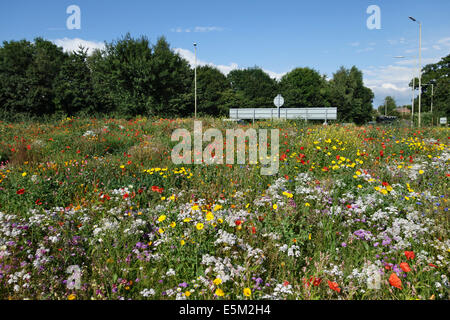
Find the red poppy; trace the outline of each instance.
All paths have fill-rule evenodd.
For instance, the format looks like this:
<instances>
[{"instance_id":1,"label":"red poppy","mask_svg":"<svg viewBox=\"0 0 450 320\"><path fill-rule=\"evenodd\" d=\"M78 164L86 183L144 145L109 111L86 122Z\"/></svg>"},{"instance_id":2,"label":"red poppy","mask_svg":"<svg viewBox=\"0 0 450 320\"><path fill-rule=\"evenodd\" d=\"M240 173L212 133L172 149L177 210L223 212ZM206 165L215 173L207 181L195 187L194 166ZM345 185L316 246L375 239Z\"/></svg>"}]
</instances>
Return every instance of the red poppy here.
<instances>
[{"instance_id":1,"label":"red poppy","mask_svg":"<svg viewBox=\"0 0 450 320\"><path fill-rule=\"evenodd\" d=\"M256 229L253 225L252 230L252 234L256 234Z\"/></svg>"},{"instance_id":2,"label":"red poppy","mask_svg":"<svg viewBox=\"0 0 450 320\"><path fill-rule=\"evenodd\" d=\"M288 281L284 281L283 286L288 286L289 284L289 282Z\"/></svg>"},{"instance_id":3,"label":"red poppy","mask_svg":"<svg viewBox=\"0 0 450 320\"><path fill-rule=\"evenodd\" d=\"M40 199L37 199L35 202L36 205L42 205L42 203Z\"/></svg>"},{"instance_id":4,"label":"red poppy","mask_svg":"<svg viewBox=\"0 0 450 320\"><path fill-rule=\"evenodd\" d=\"M389 276L389 281L390 285L397 288L401 290L402 288L402 283L400 279L396 274L397 273L392 273L390 277Z\"/></svg>"},{"instance_id":5,"label":"red poppy","mask_svg":"<svg viewBox=\"0 0 450 320\"><path fill-rule=\"evenodd\" d=\"M25 189L21 189L16 192L18 195L21 195L25 193Z\"/></svg>"},{"instance_id":6,"label":"red poppy","mask_svg":"<svg viewBox=\"0 0 450 320\"><path fill-rule=\"evenodd\" d=\"M322 280L321 278L316 278L314 277L313 285L315 286L319 286Z\"/></svg>"},{"instance_id":7,"label":"red poppy","mask_svg":"<svg viewBox=\"0 0 450 320\"><path fill-rule=\"evenodd\" d=\"M411 260L415 258L415 253L412 251L405 251L404 253L407 259L410 260L411 258Z\"/></svg>"},{"instance_id":8,"label":"red poppy","mask_svg":"<svg viewBox=\"0 0 450 320\"><path fill-rule=\"evenodd\" d=\"M429 266L436 268L439 268L437 266L431 263L429 263Z\"/></svg>"},{"instance_id":9,"label":"red poppy","mask_svg":"<svg viewBox=\"0 0 450 320\"><path fill-rule=\"evenodd\" d=\"M401 269L405 272L410 272L411 270L411 268L410 268L408 263L404 262L401 262L403 263L399 263L401 264L399 265Z\"/></svg>"},{"instance_id":10,"label":"red poppy","mask_svg":"<svg viewBox=\"0 0 450 320\"><path fill-rule=\"evenodd\" d=\"M236 220L235 223L236 227L237 226L241 225L242 221L240 220Z\"/></svg>"},{"instance_id":11,"label":"red poppy","mask_svg":"<svg viewBox=\"0 0 450 320\"><path fill-rule=\"evenodd\" d=\"M332 282L328 280L328 282L329 288L339 293L340 293L341 290L336 282Z\"/></svg>"}]
</instances>

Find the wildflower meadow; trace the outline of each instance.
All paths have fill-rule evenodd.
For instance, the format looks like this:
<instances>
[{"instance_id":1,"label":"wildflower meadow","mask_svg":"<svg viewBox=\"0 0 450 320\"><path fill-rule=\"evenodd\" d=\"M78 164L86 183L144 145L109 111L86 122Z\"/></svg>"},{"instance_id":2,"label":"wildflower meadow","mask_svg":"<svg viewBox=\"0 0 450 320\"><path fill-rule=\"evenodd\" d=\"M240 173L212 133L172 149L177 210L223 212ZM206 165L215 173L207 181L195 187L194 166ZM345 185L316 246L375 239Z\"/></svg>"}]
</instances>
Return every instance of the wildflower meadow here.
<instances>
[{"instance_id":1,"label":"wildflower meadow","mask_svg":"<svg viewBox=\"0 0 450 320\"><path fill-rule=\"evenodd\" d=\"M450 150L448 127L358 126L332 123L327 126L299 121L261 121L254 124L239 124L212 118L201 118L204 128L229 129L279 129L278 173L271 175L261 175L261 164L174 164L170 153L176 142L171 141L172 131L181 128L193 130L194 119L160 119L156 118L114 119L67 118L43 122L0 122L0 299L111 300L124 299L187 300L364 299L449 300L449 234L448 191Z\"/></svg>"}]
</instances>

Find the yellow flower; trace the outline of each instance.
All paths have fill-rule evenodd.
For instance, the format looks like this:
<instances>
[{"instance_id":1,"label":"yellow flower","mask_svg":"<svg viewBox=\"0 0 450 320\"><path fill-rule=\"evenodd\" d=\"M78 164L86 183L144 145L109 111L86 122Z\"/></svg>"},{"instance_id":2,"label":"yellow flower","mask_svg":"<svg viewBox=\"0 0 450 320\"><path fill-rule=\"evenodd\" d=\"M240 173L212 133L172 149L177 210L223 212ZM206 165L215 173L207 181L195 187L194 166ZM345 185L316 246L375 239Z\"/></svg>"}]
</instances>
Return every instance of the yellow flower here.
<instances>
[{"instance_id":1,"label":"yellow flower","mask_svg":"<svg viewBox=\"0 0 450 320\"><path fill-rule=\"evenodd\" d=\"M169 225L173 228L175 228L176 224L176 222L173 222Z\"/></svg>"},{"instance_id":2,"label":"yellow flower","mask_svg":"<svg viewBox=\"0 0 450 320\"><path fill-rule=\"evenodd\" d=\"M198 211L199 209L198 205L194 205L192 208L193 211Z\"/></svg>"},{"instance_id":3,"label":"yellow flower","mask_svg":"<svg viewBox=\"0 0 450 320\"><path fill-rule=\"evenodd\" d=\"M250 297L252 292L251 293L251 289L249 288L245 288L243 291L243 293L246 297Z\"/></svg>"},{"instance_id":4,"label":"yellow flower","mask_svg":"<svg viewBox=\"0 0 450 320\"><path fill-rule=\"evenodd\" d=\"M68 300L72 300L76 299L76 295L75 294L71 294L68 296Z\"/></svg>"},{"instance_id":5,"label":"yellow flower","mask_svg":"<svg viewBox=\"0 0 450 320\"><path fill-rule=\"evenodd\" d=\"M278 208L277 204L274 204L273 206L273 210L274 208L275 210Z\"/></svg>"},{"instance_id":6,"label":"yellow flower","mask_svg":"<svg viewBox=\"0 0 450 320\"><path fill-rule=\"evenodd\" d=\"M220 223L223 223L223 219L219 218L217 221Z\"/></svg>"},{"instance_id":7,"label":"yellow flower","mask_svg":"<svg viewBox=\"0 0 450 320\"><path fill-rule=\"evenodd\" d=\"M204 227L203 223L197 223L196 227L198 231L199 230L202 230Z\"/></svg>"},{"instance_id":8,"label":"yellow flower","mask_svg":"<svg viewBox=\"0 0 450 320\"><path fill-rule=\"evenodd\" d=\"M183 247L185 245L185 241L183 240L181 240L180 243Z\"/></svg>"},{"instance_id":9,"label":"yellow flower","mask_svg":"<svg viewBox=\"0 0 450 320\"><path fill-rule=\"evenodd\" d=\"M423 174L425 172L423 170L419 170L419 174Z\"/></svg>"},{"instance_id":10,"label":"yellow flower","mask_svg":"<svg viewBox=\"0 0 450 320\"><path fill-rule=\"evenodd\" d=\"M126 167L123 165L121 165L120 168L123 169Z\"/></svg>"},{"instance_id":11,"label":"yellow flower","mask_svg":"<svg viewBox=\"0 0 450 320\"><path fill-rule=\"evenodd\" d=\"M221 209L223 207L220 205L215 205L213 209L213 211L217 211Z\"/></svg>"},{"instance_id":12,"label":"yellow flower","mask_svg":"<svg viewBox=\"0 0 450 320\"><path fill-rule=\"evenodd\" d=\"M189 222L193 219L189 218L186 218L182 221L185 222Z\"/></svg>"},{"instance_id":13,"label":"yellow flower","mask_svg":"<svg viewBox=\"0 0 450 320\"><path fill-rule=\"evenodd\" d=\"M23 172L22 175L24 177L28 174L25 172Z\"/></svg>"},{"instance_id":14,"label":"yellow flower","mask_svg":"<svg viewBox=\"0 0 450 320\"><path fill-rule=\"evenodd\" d=\"M310 207L310 204L309 203L305 203L306 208L307 207Z\"/></svg>"},{"instance_id":15,"label":"yellow flower","mask_svg":"<svg viewBox=\"0 0 450 320\"><path fill-rule=\"evenodd\" d=\"M190 291L186 291L185 294L186 297L188 297L192 294L191 293Z\"/></svg>"},{"instance_id":16,"label":"yellow flower","mask_svg":"<svg viewBox=\"0 0 450 320\"><path fill-rule=\"evenodd\" d=\"M219 287L217 290L216 288L215 295L216 295L220 297L224 296L224 294L223 289L222 291Z\"/></svg>"},{"instance_id":17,"label":"yellow flower","mask_svg":"<svg viewBox=\"0 0 450 320\"><path fill-rule=\"evenodd\" d=\"M284 195L288 198L292 198L294 196L292 194L285 191L284 190L283 195Z\"/></svg>"},{"instance_id":18,"label":"yellow flower","mask_svg":"<svg viewBox=\"0 0 450 320\"><path fill-rule=\"evenodd\" d=\"M220 285L222 282L223 281L219 278L217 278L212 282L216 285Z\"/></svg>"},{"instance_id":19,"label":"yellow flower","mask_svg":"<svg viewBox=\"0 0 450 320\"><path fill-rule=\"evenodd\" d=\"M362 185L359 185L356 187L361 188L362 188Z\"/></svg>"},{"instance_id":20,"label":"yellow flower","mask_svg":"<svg viewBox=\"0 0 450 320\"><path fill-rule=\"evenodd\" d=\"M212 212L208 212L206 215L206 220L209 221L213 220L214 218L214 214L213 216Z\"/></svg>"},{"instance_id":21,"label":"yellow flower","mask_svg":"<svg viewBox=\"0 0 450 320\"><path fill-rule=\"evenodd\" d=\"M160 228L159 227L158 231L160 234L164 233L164 229Z\"/></svg>"},{"instance_id":22,"label":"yellow flower","mask_svg":"<svg viewBox=\"0 0 450 320\"><path fill-rule=\"evenodd\" d=\"M163 222L166 218L166 215L161 215L158 219L159 222Z\"/></svg>"}]
</instances>

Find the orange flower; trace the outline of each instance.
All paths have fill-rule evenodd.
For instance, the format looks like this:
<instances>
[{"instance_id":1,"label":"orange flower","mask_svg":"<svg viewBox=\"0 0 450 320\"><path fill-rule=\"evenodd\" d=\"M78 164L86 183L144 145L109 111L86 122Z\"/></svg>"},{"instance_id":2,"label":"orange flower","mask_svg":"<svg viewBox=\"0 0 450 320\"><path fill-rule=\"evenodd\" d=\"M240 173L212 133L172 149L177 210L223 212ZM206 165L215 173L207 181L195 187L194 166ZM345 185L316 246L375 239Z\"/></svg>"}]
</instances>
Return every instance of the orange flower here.
<instances>
[{"instance_id":1,"label":"orange flower","mask_svg":"<svg viewBox=\"0 0 450 320\"><path fill-rule=\"evenodd\" d=\"M329 288L339 293L340 293L341 290L336 282L332 282L328 280L328 282Z\"/></svg>"},{"instance_id":2,"label":"orange flower","mask_svg":"<svg viewBox=\"0 0 450 320\"><path fill-rule=\"evenodd\" d=\"M402 290L402 283L400 279L396 274L397 273L392 273L390 277L389 276L389 281L390 285L399 289Z\"/></svg>"},{"instance_id":3,"label":"orange flower","mask_svg":"<svg viewBox=\"0 0 450 320\"><path fill-rule=\"evenodd\" d=\"M411 270L411 269L408 264L409 263L403 262L401 263L399 264L401 265L399 265L401 269L405 272L410 272Z\"/></svg>"},{"instance_id":4,"label":"orange flower","mask_svg":"<svg viewBox=\"0 0 450 320\"><path fill-rule=\"evenodd\" d=\"M413 251L405 251L404 253L406 257L409 261L410 258L411 260L415 258L415 255Z\"/></svg>"}]
</instances>

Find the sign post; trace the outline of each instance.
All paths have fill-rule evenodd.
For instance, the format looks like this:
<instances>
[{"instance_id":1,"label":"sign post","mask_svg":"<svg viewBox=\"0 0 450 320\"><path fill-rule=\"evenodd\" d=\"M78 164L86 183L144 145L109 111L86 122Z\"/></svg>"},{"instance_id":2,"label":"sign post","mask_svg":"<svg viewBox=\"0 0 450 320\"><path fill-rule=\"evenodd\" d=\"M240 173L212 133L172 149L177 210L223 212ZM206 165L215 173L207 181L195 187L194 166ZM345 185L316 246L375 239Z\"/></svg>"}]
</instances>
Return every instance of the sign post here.
<instances>
[{"instance_id":1,"label":"sign post","mask_svg":"<svg viewBox=\"0 0 450 320\"><path fill-rule=\"evenodd\" d=\"M278 94L274 99L274 104L278 109L278 117L280 120L280 107L283 106L284 102L284 98L280 95L282 94Z\"/></svg>"}]
</instances>

